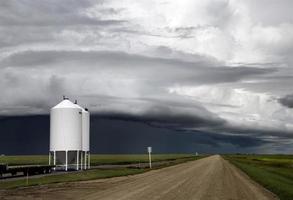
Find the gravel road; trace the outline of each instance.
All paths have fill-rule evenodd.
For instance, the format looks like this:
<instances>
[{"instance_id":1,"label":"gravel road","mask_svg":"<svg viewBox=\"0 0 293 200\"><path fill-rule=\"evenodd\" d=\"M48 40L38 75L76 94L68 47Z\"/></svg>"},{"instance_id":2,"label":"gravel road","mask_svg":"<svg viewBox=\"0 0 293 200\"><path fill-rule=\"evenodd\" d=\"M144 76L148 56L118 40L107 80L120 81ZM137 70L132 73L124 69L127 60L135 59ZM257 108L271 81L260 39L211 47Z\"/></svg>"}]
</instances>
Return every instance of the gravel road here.
<instances>
[{"instance_id":1,"label":"gravel road","mask_svg":"<svg viewBox=\"0 0 293 200\"><path fill-rule=\"evenodd\" d=\"M45 186L8 191L2 194L2 199L76 199L99 200L191 200L267 200L278 199L277 197L254 182L238 169L218 155L214 155L206 158L177 165L137 175L98 180L72 183L58 184L52 187Z\"/></svg>"}]
</instances>

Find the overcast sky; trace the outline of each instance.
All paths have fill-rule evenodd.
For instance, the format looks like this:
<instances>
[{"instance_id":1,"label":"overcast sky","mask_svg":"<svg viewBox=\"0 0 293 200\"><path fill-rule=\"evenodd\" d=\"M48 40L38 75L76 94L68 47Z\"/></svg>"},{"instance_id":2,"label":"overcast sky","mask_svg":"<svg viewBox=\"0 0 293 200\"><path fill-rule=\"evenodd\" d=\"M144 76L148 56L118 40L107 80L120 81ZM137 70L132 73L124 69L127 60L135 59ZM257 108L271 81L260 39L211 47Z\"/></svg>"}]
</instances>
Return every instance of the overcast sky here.
<instances>
[{"instance_id":1,"label":"overcast sky","mask_svg":"<svg viewBox=\"0 0 293 200\"><path fill-rule=\"evenodd\" d=\"M157 127L194 134L204 133L231 146L240 146L233 138L248 138L254 151L263 153L286 152L293 152L293 0L143 0L98 0L94 1L66 0L11 0L0 2L0 115L5 116L48 114L51 107L60 101L63 93L73 99L78 99L81 104L89 108L92 114L99 116L145 123L153 127Z\"/></svg>"}]
</instances>

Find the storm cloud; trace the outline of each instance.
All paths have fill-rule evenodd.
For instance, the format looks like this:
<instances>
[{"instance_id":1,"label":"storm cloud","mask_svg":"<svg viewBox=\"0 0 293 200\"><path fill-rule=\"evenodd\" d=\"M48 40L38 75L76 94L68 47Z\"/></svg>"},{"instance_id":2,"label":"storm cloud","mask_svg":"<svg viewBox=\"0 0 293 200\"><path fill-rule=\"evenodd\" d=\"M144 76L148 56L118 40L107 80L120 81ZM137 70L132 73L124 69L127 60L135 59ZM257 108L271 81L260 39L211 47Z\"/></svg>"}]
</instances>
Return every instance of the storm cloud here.
<instances>
[{"instance_id":1,"label":"storm cloud","mask_svg":"<svg viewBox=\"0 0 293 200\"><path fill-rule=\"evenodd\" d=\"M286 96L279 99L279 102L283 105L289 108L293 108L293 95L292 94L290 95L286 95Z\"/></svg>"},{"instance_id":2,"label":"storm cloud","mask_svg":"<svg viewBox=\"0 0 293 200\"><path fill-rule=\"evenodd\" d=\"M0 2L0 116L5 117L47 116L51 107L58 103L63 95L67 95L71 100L77 99L81 105L88 107L93 115L104 120L106 124L111 122L125 123L124 132L132 131L131 122L144 129L164 130L170 138L178 134L194 134L203 149L240 151L243 146L247 152L289 152L292 147L293 118L292 113L293 57L293 16L290 11L291 1L276 2L272 0L267 1L211 0L203 1L183 0L179 1L143 0L135 2L129 0L115 1L76 0L54 1L25 0L21 1L12 0ZM104 128L103 133L111 134ZM99 126L104 126L94 119ZM174 145L174 140L168 140Z\"/></svg>"}]
</instances>

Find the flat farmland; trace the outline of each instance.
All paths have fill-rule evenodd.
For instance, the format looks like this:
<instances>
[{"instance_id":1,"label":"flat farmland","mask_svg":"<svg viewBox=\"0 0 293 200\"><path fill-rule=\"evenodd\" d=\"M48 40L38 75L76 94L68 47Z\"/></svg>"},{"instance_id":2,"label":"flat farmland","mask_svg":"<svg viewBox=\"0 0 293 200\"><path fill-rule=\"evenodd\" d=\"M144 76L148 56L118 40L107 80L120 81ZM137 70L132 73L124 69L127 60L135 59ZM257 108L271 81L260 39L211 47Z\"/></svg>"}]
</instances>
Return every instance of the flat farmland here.
<instances>
[{"instance_id":1,"label":"flat farmland","mask_svg":"<svg viewBox=\"0 0 293 200\"><path fill-rule=\"evenodd\" d=\"M242 172L219 155L215 155L200 159L154 170L147 171L144 173L128 176L117 177L105 179L92 180L79 182L63 183L8 190L4 191L0 194L0 198L7 200L24 199L30 200L37 199L69 199L106 200L120 199L118 200L138 200L142 199L147 200L191 200L195 199L206 200L225 200L229 199L254 200L273 200L278 199L275 195L265 189L250 179Z\"/></svg>"},{"instance_id":2,"label":"flat farmland","mask_svg":"<svg viewBox=\"0 0 293 200\"><path fill-rule=\"evenodd\" d=\"M148 155L146 154L94 154L92 155L91 156L91 165L94 166L98 165L115 164L128 164L139 163L148 162ZM0 163L5 163L9 165L47 165L48 163L48 155L35 155L5 156L1 155L3 156L0 156ZM152 161L154 162L170 160L174 160L184 158L188 158L195 157L195 155L193 154L153 154L152 157Z\"/></svg>"},{"instance_id":3,"label":"flat farmland","mask_svg":"<svg viewBox=\"0 0 293 200\"><path fill-rule=\"evenodd\" d=\"M243 171L254 180L264 186L264 187L278 195L281 200L293 200L293 155L228 155L224 157L236 166Z\"/></svg>"},{"instance_id":4,"label":"flat farmland","mask_svg":"<svg viewBox=\"0 0 293 200\"><path fill-rule=\"evenodd\" d=\"M0 189L18 188L19 187L39 185L60 183L65 182L81 181L123 176L142 173L150 170L147 163L148 161L148 155L137 154L135 155L129 155L122 154L118 155L93 155L91 159L91 170L82 171L60 172L44 175L31 176L28 182L24 176L10 179L0 179ZM184 162L196 160L205 157L203 156L196 156L189 154L157 154L152 156L153 164L153 169L156 169L173 165L179 164ZM4 163L8 163L10 165L30 165L39 164L37 165L47 164L48 160L47 156L2 156L0 162Z\"/></svg>"}]
</instances>

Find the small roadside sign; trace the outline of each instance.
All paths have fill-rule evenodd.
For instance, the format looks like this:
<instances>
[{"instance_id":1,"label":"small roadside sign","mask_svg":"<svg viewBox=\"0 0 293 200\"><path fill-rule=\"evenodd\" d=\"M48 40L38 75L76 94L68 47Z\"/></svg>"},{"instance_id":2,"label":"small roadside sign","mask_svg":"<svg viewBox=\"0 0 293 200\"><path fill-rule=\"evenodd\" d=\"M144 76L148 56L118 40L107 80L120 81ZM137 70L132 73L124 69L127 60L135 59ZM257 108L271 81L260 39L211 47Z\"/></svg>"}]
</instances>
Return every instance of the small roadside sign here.
<instances>
[{"instance_id":1,"label":"small roadside sign","mask_svg":"<svg viewBox=\"0 0 293 200\"><path fill-rule=\"evenodd\" d=\"M148 147L147 149L149 154L150 153L152 152L152 147Z\"/></svg>"},{"instance_id":2,"label":"small roadside sign","mask_svg":"<svg viewBox=\"0 0 293 200\"><path fill-rule=\"evenodd\" d=\"M152 147L147 147L148 154L149 160L149 168L151 169L152 168L152 164L151 157Z\"/></svg>"}]
</instances>

